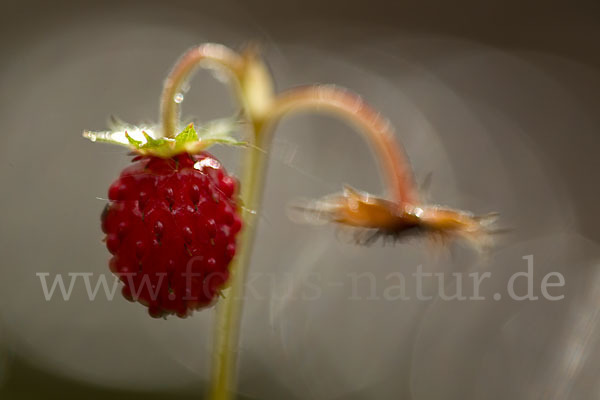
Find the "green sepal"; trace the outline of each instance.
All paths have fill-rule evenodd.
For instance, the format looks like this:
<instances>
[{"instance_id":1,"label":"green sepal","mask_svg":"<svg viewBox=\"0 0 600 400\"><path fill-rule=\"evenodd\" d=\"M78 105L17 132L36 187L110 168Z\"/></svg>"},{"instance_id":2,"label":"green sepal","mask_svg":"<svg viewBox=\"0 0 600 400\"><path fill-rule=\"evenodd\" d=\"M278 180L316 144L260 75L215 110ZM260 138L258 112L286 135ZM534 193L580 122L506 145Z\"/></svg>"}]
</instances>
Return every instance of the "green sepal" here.
<instances>
[{"instance_id":1,"label":"green sepal","mask_svg":"<svg viewBox=\"0 0 600 400\"><path fill-rule=\"evenodd\" d=\"M140 147L147 148L156 148L162 146L166 143L168 143L167 139L162 138L156 139L152 138L146 131L142 131L142 135L143 133L145 140L146 138L146 143Z\"/></svg>"},{"instance_id":2,"label":"green sepal","mask_svg":"<svg viewBox=\"0 0 600 400\"><path fill-rule=\"evenodd\" d=\"M193 124L189 124L174 138L154 137L149 133L155 130L151 126L135 127L113 118L111 124L114 130L110 131L98 132L85 131L83 135L93 141L97 141L125 146L136 153L144 155L149 155L166 158L185 152L192 154L200 152L215 144L220 144L236 146L244 146L248 144L231 136L239 127L239 118L227 118L213 121L198 127L199 133L195 129Z\"/></svg>"},{"instance_id":3,"label":"green sepal","mask_svg":"<svg viewBox=\"0 0 600 400\"><path fill-rule=\"evenodd\" d=\"M203 150L215 144L221 144L233 146L246 146L247 142L236 140L231 134L236 129L239 124L239 120L232 118L225 118L211 121L208 123L199 127L199 133L193 132L196 136L196 140L190 141L185 144L185 150L192 154ZM193 126L190 124L186 129L190 128L193 130Z\"/></svg>"},{"instance_id":4,"label":"green sepal","mask_svg":"<svg viewBox=\"0 0 600 400\"><path fill-rule=\"evenodd\" d=\"M134 139L129 135L127 131L125 131L125 136L132 147L136 147L137 148L141 147L142 143L142 141L138 141Z\"/></svg>"},{"instance_id":5,"label":"green sepal","mask_svg":"<svg viewBox=\"0 0 600 400\"><path fill-rule=\"evenodd\" d=\"M189 142L193 142L198 140L198 135L195 130L193 124L188 124L185 129L175 137L176 144L180 145L184 145Z\"/></svg>"}]
</instances>

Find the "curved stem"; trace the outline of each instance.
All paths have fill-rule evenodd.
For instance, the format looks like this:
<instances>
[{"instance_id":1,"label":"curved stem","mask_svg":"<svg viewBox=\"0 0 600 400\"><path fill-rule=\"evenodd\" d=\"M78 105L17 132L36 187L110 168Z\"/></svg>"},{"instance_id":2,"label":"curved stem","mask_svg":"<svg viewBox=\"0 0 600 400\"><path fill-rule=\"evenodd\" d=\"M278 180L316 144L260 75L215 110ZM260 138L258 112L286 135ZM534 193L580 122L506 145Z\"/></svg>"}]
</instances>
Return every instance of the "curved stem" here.
<instances>
[{"instance_id":1,"label":"curved stem","mask_svg":"<svg viewBox=\"0 0 600 400\"><path fill-rule=\"evenodd\" d=\"M295 88L282 93L276 98L269 116L268 124L274 124L284 116L293 112L309 110L333 112L341 117L354 123L365 136L380 160L381 167L387 179L387 185L395 201L399 204L415 204L418 200L418 196L409 162L400 143L396 140L394 132L390 122L362 100L360 96L332 85L316 85L311 86ZM271 132L268 128L265 132Z\"/></svg>"},{"instance_id":2,"label":"curved stem","mask_svg":"<svg viewBox=\"0 0 600 400\"><path fill-rule=\"evenodd\" d=\"M163 136L168 137L173 137L177 134L179 119L179 103L176 99L177 94L181 93L181 89L183 85L189 78L191 74L201 62L208 62L207 67L215 68L223 70L236 78L235 81L239 83L239 78L244 65L244 61L242 57L227 47L216 44L208 43L189 50L181 57L165 80L161 97L161 106L160 110ZM239 90L239 86L234 89Z\"/></svg>"},{"instance_id":3,"label":"curved stem","mask_svg":"<svg viewBox=\"0 0 600 400\"><path fill-rule=\"evenodd\" d=\"M266 152L259 150L268 147L268 143L262 143L256 133L258 128L257 116L262 110L255 105L268 106L270 102L270 78L260 62L254 59L255 53L251 47L245 54L241 55L224 46L215 44L204 44L186 52L175 65L165 81L161 98L161 119L164 136L173 137L179 128L179 103L175 98L182 86L201 63L208 61L207 67L223 70L233 78L231 82L237 98L249 122L251 146L247 149L240 195L241 202L248 211L258 209L262 192L264 173L266 166ZM245 211L244 226L238 237L239 251L230 266L231 275L230 287L224 290L224 298L219 303L216 315L216 324L212 363L212 372L210 398L214 400L227 400L233 397L237 372L237 351L244 293L245 271L251 255L255 228L255 215ZM263 87L258 87L253 83L261 81Z\"/></svg>"},{"instance_id":4,"label":"curved stem","mask_svg":"<svg viewBox=\"0 0 600 400\"><path fill-rule=\"evenodd\" d=\"M179 104L175 98L190 75L201 62L211 61L207 66L224 70L234 78L232 83L249 124L251 145L246 151L240 197L245 209L258 211L261 203L269 151L275 126L280 119L291 112L311 109L332 111L340 116L353 122L363 132L382 162L382 168L386 174L388 186L398 204L410 204L418 201L408 161L396 140L391 125L357 95L332 86L314 86L289 90L276 97L273 94L271 76L252 48L240 55L223 46L214 44L204 44L187 52L175 66L165 81L161 99L161 118L164 136L173 137L178 129L179 119ZM245 211L244 219L245 225L238 239L239 250L230 267L231 275L230 287L224 292L225 298L220 301L218 307L213 355L210 400L228 400L233 398L237 373L238 343L243 304L246 269L251 257L256 227L256 214Z\"/></svg>"},{"instance_id":5,"label":"curved stem","mask_svg":"<svg viewBox=\"0 0 600 400\"><path fill-rule=\"evenodd\" d=\"M339 88L331 86L314 86L294 89L283 93L271 102L268 112L261 114L261 118L254 118L253 127L256 147L248 150L244 173L241 197L246 209L259 210L261 202L269 151L277 122L284 116L293 111L300 111L313 109L333 111L339 115L355 123L371 144L381 160L383 168L388 178L388 185L398 203L411 204L417 201L417 194L415 189L409 164L400 146L388 121L356 95ZM237 351L243 303L246 268L250 260L254 238L256 216L248 213L245 217L246 227L239 242L240 250L231 267L233 275L231 286L224 299L219 306L214 357L213 362L212 390L210 400L227 400L231 398L236 376Z\"/></svg>"}]
</instances>

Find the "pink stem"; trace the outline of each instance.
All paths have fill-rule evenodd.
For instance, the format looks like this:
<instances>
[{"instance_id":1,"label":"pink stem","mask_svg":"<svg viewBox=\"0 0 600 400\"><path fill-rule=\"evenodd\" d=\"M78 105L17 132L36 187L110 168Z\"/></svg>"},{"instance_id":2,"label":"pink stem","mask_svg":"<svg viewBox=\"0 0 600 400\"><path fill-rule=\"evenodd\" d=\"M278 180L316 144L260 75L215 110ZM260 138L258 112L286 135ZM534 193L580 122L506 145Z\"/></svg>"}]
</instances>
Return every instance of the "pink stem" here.
<instances>
[{"instance_id":1,"label":"pink stem","mask_svg":"<svg viewBox=\"0 0 600 400\"><path fill-rule=\"evenodd\" d=\"M376 153L387 178L387 185L395 201L399 204L417 204L418 196L409 162L403 148L397 140L390 122L374 109L363 101L361 97L344 89L329 85L316 85L296 88L281 93L277 98L270 114L269 123L275 124L278 120L288 113L308 110L316 110L331 111L354 123L364 135Z\"/></svg>"},{"instance_id":2,"label":"pink stem","mask_svg":"<svg viewBox=\"0 0 600 400\"><path fill-rule=\"evenodd\" d=\"M202 63L206 61L206 67L213 68L226 71L238 79L244 67L244 59L239 54L224 46L216 44L208 43L191 49L186 52L176 64L164 82L163 91L161 97L161 117L164 137L173 137L177 134L179 119L179 104L176 100L176 97L181 91L182 86L189 78L194 69Z\"/></svg>"}]
</instances>

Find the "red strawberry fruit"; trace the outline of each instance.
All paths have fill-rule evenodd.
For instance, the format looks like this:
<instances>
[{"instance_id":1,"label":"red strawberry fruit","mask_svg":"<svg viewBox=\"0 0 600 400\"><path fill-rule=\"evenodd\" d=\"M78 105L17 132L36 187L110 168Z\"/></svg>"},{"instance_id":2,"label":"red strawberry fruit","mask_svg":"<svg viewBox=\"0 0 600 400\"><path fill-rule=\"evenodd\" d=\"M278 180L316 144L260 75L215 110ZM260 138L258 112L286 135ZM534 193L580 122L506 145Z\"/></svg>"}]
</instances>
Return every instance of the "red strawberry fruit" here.
<instances>
[{"instance_id":1,"label":"red strawberry fruit","mask_svg":"<svg viewBox=\"0 0 600 400\"><path fill-rule=\"evenodd\" d=\"M181 151L184 146L198 148L199 140L193 128L189 127L174 140L162 139L160 144L144 133L152 147L141 144L125 134L134 149L141 154L133 159L133 164L123 170L108 192L109 201L101 217L106 245L112 256L109 264L112 272L118 276L124 285L122 292L127 299L147 305L151 317L160 317L172 314L185 317L195 310L211 305L227 283L230 273L228 268L236 249L236 236L242 225L236 204L237 181L227 173L219 161L206 151ZM182 134L189 134L191 129L194 134L185 139Z\"/></svg>"}]
</instances>

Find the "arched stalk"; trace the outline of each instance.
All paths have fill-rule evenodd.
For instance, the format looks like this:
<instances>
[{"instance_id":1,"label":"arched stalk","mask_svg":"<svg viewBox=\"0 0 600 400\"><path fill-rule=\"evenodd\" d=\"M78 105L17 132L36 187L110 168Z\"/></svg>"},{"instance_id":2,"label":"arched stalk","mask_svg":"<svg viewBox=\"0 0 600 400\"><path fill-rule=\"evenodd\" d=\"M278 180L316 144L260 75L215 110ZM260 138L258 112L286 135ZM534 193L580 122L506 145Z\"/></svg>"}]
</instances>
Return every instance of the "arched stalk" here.
<instances>
[{"instance_id":1,"label":"arched stalk","mask_svg":"<svg viewBox=\"0 0 600 400\"><path fill-rule=\"evenodd\" d=\"M360 96L341 88L331 85L316 85L291 89L278 95L269 115L268 124L274 124L285 115L306 111L319 111L330 112L344 120L353 123L364 136L373 149L380 164L382 171L386 177L386 185L393 199L399 204L416 204L418 198L410 165L402 147L396 139L391 123L378 112L362 100ZM267 128L266 132L272 131Z\"/></svg>"},{"instance_id":2,"label":"arched stalk","mask_svg":"<svg viewBox=\"0 0 600 400\"><path fill-rule=\"evenodd\" d=\"M315 86L292 89L276 97L273 93L271 76L252 47L241 55L221 45L205 44L189 51L178 61L165 82L161 100L161 118L164 136L173 137L179 128L179 104L176 100L176 95L198 65L209 61L208 67L222 69L233 78L232 83L247 120L250 133L248 140L251 145L246 150L240 196L246 210L260 211L260 207L269 152L275 128L281 118L293 112L309 110L329 111L355 124L363 134L374 150L384 172L389 192L398 203L413 204L417 199L410 168L402 149L397 142L390 124L356 95L334 86ZM224 299L219 300L213 352L210 400L229 400L233 398L236 383L239 335L243 304L245 278L252 251L256 226L256 215L244 210L244 227L238 239L239 250L230 267L232 274L229 288L224 291Z\"/></svg>"},{"instance_id":3,"label":"arched stalk","mask_svg":"<svg viewBox=\"0 0 600 400\"><path fill-rule=\"evenodd\" d=\"M187 81L198 66L203 62L207 68L216 69L226 73L233 78L233 87L236 92L239 90L239 78L243 69L244 61L241 56L227 47L217 44L207 43L192 49L185 53L175 65L166 79L163 86L160 111L161 115L162 135L166 137L174 137L178 132L180 101L178 98L182 91L182 87Z\"/></svg>"}]
</instances>

